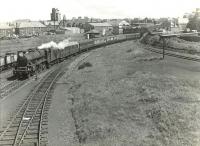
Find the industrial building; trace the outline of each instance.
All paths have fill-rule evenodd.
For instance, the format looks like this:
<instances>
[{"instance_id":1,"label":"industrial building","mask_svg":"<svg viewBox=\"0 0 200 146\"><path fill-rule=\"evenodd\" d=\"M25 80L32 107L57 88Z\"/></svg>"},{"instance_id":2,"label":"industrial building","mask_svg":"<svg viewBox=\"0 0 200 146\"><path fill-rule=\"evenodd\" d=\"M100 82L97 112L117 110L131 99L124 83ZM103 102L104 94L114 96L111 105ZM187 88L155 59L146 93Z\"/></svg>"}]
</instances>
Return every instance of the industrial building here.
<instances>
[{"instance_id":1,"label":"industrial building","mask_svg":"<svg viewBox=\"0 0 200 146\"><path fill-rule=\"evenodd\" d=\"M40 22L36 21L31 21L27 22L20 22L16 23L15 33L20 36L28 36L35 35L39 35L45 32L46 30L47 32L46 26Z\"/></svg>"},{"instance_id":2,"label":"industrial building","mask_svg":"<svg viewBox=\"0 0 200 146\"><path fill-rule=\"evenodd\" d=\"M61 19L61 15L58 9L56 8L52 8L52 11L50 15L51 17L51 21L60 21Z\"/></svg>"}]
</instances>

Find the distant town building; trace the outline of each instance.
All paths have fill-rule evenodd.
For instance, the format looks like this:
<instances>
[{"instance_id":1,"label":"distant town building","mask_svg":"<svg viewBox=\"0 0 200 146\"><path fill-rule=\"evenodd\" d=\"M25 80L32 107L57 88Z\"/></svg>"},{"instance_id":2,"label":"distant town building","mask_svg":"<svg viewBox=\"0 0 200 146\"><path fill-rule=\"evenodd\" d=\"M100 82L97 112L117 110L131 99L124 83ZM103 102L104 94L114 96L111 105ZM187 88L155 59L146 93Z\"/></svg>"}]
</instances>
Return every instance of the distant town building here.
<instances>
[{"instance_id":1,"label":"distant town building","mask_svg":"<svg viewBox=\"0 0 200 146\"><path fill-rule=\"evenodd\" d=\"M199 19L200 17L200 8L196 8L196 14L198 17Z\"/></svg>"},{"instance_id":2,"label":"distant town building","mask_svg":"<svg viewBox=\"0 0 200 146\"><path fill-rule=\"evenodd\" d=\"M124 20L111 20L107 22L112 25L113 29L113 34L122 34L123 33L123 29L125 29L131 25L126 21Z\"/></svg>"},{"instance_id":3,"label":"distant town building","mask_svg":"<svg viewBox=\"0 0 200 146\"><path fill-rule=\"evenodd\" d=\"M81 28L75 27L61 27L60 30L62 30L66 33L64 34L76 34L83 33L83 30L79 29Z\"/></svg>"},{"instance_id":4,"label":"distant town building","mask_svg":"<svg viewBox=\"0 0 200 146\"><path fill-rule=\"evenodd\" d=\"M65 19L61 20L60 25L63 27L77 27L81 29L84 29L86 25L89 21L89 18L86 17L82 18L81 17L77 18L73 17L75 18L73 18L70 20L63 20Z\"/></svg>"},{"instance_id":5,"label":"distant town building","mask_svg":"<svg viewBox=\"0 0 200 146\"><path fill-rule=\"evenodd\" d=\"M58 9L56 8L52 8L51 17L51 21L60 21L61 19L61 15Z\"/></svg>"},{"instance_id":6,"label":"distant town building","mask_svg":"<svg viewBox=\"0 0 200 146\"><path fill-rule=\"evenodd\" d=\"M90 27L91 25L91 31L93 29L98 31L100 34L104 36L104 35L108 35L112 34L113 30L113 28L111 24L107 23L89 23Z\"/></svg>"},{"instance_id":7,"label":"distant town building","mask_svg":"<svg viewBox=\"0 0 200 146\"><path fill-rule=\"evenodd\" d=\"M6 23L0 23L0 38L5 37L9 37L13 35L14 33L14 27L13 27Z\"/></svg>"},{"instance_id":8,"label":"distant town building","mask_svg":"<svg viewBox=\"0 0 200 146\"><path fill-rule=\"evenodd\" d=\"M130 26L130 25L127 21L123 20L111 20L107 22L113 26L118 26L120 28L127 27L125 26Z\"/></svg>"},{"instance_id":9,"label":"distant town building","mask_svg":"<svg viewBox=\"0 0 200 146\"><path fill-rule=\"evenodd\" d=\"M92 29L94 30L91 30L85 33L86 34L86 38L89 39L96 38L94 37L99 37L100 36L100 32L96 30Z\"/></svg>"}]
</instances>

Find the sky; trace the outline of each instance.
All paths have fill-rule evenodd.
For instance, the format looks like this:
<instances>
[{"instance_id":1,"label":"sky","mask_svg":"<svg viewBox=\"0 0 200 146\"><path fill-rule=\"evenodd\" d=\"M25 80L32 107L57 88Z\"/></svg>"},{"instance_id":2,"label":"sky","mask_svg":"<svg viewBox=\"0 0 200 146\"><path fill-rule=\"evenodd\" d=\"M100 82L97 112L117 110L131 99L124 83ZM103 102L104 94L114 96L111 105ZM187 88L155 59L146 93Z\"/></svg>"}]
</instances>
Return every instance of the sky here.
<instances>
[{"instance_id":1,"label":"sky","mask_svg":"<svg viewBox=\"0 0 200 146\"><path fill-rule=\"evenodd\" d=\"M85 16L96 18L127 18L142 17L140 18L148 17L152 18L169 17L178 17L182 16L186 12L191 12L195 10L195 8L200 8L200 0L97 0L40 0L1 0L0 11L0 22L12 21L18 19L44 20L50 20L50 15L51 9L54 7L60 9L61 15L65 14L67 19L71 19L72 17Z\"/></svg>"}]
</instances>

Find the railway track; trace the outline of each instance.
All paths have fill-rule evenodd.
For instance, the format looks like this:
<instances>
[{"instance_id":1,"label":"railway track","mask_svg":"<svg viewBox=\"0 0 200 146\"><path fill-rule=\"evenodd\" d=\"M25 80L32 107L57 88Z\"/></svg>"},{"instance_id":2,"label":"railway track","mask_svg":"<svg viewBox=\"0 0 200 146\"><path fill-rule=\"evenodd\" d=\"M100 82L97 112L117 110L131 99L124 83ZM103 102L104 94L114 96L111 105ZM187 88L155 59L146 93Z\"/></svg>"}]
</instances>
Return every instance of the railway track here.
<instances>
[{"instance_id":1,"label":"railway track","mask_svg":"<svg viewBox=\"0 0 200 146\"><path fill-rule=\"evenodd\" d=\"M51 95L53 90L54 84L58 78L60 76L63 74L62 69L62 65L60 65L54 70L48 73L48 75L40 82L23 102L12 116L7 125L0 133L0 146L20 146L27 145L29 146L34 145L41 146L46 145L47 141L47 132L48 113L47 113L50 106L51 100Z\"/></svg>"},{"instance_id":2,"label":"railway track","mask_svg":"<svg viewBox=\"0 0 200 146\"><path fill-rule=\"evenodd\" d=\"M173 51L169 51L168 49L169 48L165 49L165 51L164 55L170 56L183 59L189 60L197 62L200 62L200 57L196 57L193 55L189 54L185 54ZM162 54L163 54L163 50L160 49L162 48L153 48L155 49L148 47L144 47L145 49L155 53Z\"/></svg>"}]
</instances>

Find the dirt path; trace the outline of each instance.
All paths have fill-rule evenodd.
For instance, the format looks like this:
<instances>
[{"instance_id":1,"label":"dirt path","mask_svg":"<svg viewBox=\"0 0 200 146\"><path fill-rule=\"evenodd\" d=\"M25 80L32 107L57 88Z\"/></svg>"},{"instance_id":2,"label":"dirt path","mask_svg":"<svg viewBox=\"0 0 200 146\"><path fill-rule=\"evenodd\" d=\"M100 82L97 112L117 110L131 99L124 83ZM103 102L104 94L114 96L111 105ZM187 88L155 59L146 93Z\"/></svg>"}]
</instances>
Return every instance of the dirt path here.
<instances>
[{"instance_id":1,"label":"dirt path","mask_svg":"<svg viewBox=\"0 0 200 146\"><path fill-rule=\"evenodd\" d=\"M97 49L96 51L80 64L81 68L76 67L70 75L68 73L59 80L54 93L52 104L49 114L49 145L59 146L70 145L98 146L102 145L111 146L115 145L146 146L184 146L196 146L200 145L200 108L199 104L200 98L200 63L191 62L179 59L168 57L163 61L160 55L151 53L143 49L139 43L134 41L130 41Z\"/></svg>"}]
</instances>

